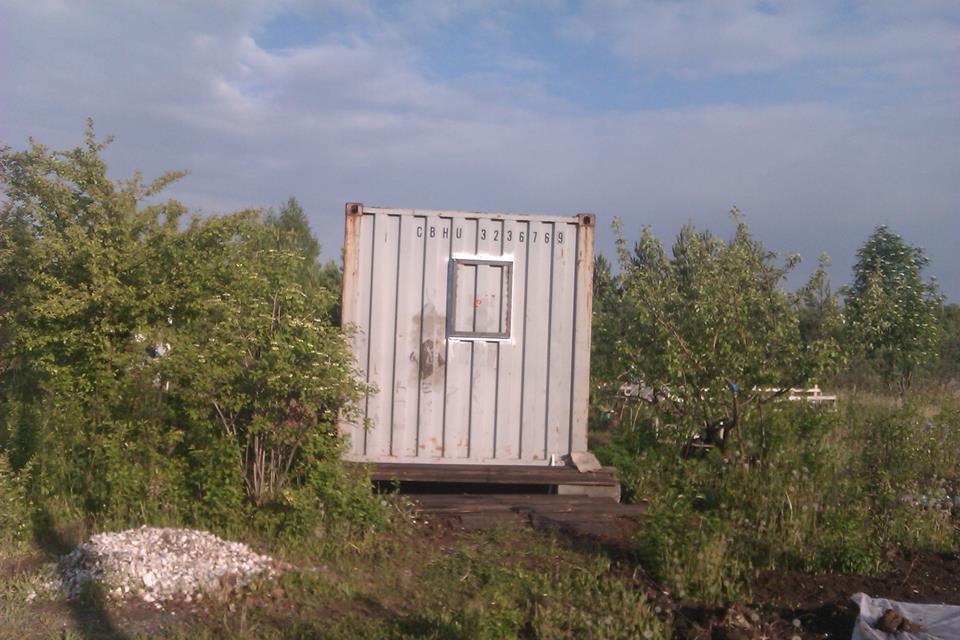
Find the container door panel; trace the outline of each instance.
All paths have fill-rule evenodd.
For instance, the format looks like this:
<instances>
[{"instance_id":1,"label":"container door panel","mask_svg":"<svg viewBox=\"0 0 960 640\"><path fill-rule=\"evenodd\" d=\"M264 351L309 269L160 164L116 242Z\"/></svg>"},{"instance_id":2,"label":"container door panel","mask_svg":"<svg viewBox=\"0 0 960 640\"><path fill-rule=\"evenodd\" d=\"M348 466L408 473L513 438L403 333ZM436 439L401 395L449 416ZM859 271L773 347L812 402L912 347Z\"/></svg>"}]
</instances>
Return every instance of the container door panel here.
<instances>
[{"instance_id":1,"label":"container door panel","mask_svg":"<svg viewBox=\"0 0 960 640\"><path fill-rule=\"evenodd\" d=\"M547 454L561 456L569 453L571 417L570 411L572 370L573 329L575 316L573 307L576 269L576 247L575 226L562 223L554 223L551 235L553 282L549 324L548 379Z\"/></svg>"},{"instance_id":2,"label":"container door panel","mask_svg":"<svg viewBox=\"0 0 960 640\"><path fill-rule=\"evenodd\" d=\"M499 375L497 381L496 458L503 461L518 460L521 454L520 444L521 436L520 432L523 388L524 319L526 312L526 284L527 246L525 240L529 230L528 221L505 220L501 246L501 258L512 259L513 268L510 322L511 338L499 344Z\"/></svg>"},{"instance_id":3,"label":"container door panel","mask_svg":"<svg viewBox=\"0 0 960 640\"><path fill-rule=\"evenodd\" d=\"M371 312L372 324L370 328L368 362L368 381L377 388L376 394L368 398L367 415L374 427L366 431L365 455L377 457L390 456L391 428L393 417L394 359L396 345L397 277L397 263L399 255L399 244L400 216L376 214L373 227L373 262L371 284Z\"/></svg>"},{"instance_id":4,"label":"container door panel","mask_svg":"<svg viewBox=\"0 0 960 640\"><path fill-rule=\"evenodd\" d=\"M546 391L548 379L547 360L549 345L549 311L551 304L552 266L550 245L544 242L545 235L551 232L552 224L537 221L530 224L525 240L527 251L526 286L526 304L524 326L523 398L521 424L521 456L523 460L542 461L546 459Z\"/></svg>"},{"instance_id":5,"label":"container door panel","mask_svg":"<svg viewBox=\"0 0 960 640\"><path fill-rule=\"evenodd\" d=\"M397 345L394 356L395 379L394 384L394 403L390 454L394 456L413 457L417 455L417 436L419 416L419 387L423 294L425 217L403 216L400 225L400 253L398 262L396 332Z\"/></svg>"},{"instance_id":6,"label":"container door panel","mask_svg":"<svg viewBox=\"0 0 960 640\"><path fill-rule=\"evenodd\" d=\"M443 458L444 415L446 372L446 318L447 310L448 264L452 238L452 220L435 215L431 215L426 218L424 233L424 255L422 324L419 363L419 429L417 439L418 456L429 458Z\"/></svg>"},{"instance_id":7,"label":"container door panel","mask_svg":"<svg viewBox=\"0 0 960 640\"><path fill-rule=\"evenodd\" d=\"M472 392L470 406L470 457L489 460L495 458L495 446L498 364L500 342L484 340L472 341ZM509 300L504 300L509 294L509 267L504 264L478 265L477 272L476 293L474 299L474 331L486 333L502 333L508 329L503 326L508 320ZM476 251L478 258L499 257L503 222L498 220L481 220L479 224Z\"/></svg>"},{"instance_id":8,"label":"container door panel","mask_svg":"<svg viewBox=\"0 0 960 640\"><path fill-rule=\"evenodd\" d=\"M444 453L444 458L468 458L470 441L470 410L473 342L447 338L447 366ZM459 275L457 283L459 289L449 302L453 314L468 326L472 326L474 293L476 289L476 279L477 269L475 265L463 268L458 275L452 267L449 276ZM453 224L453 236L451 246L451 256L475 254L478 235L478 219L456 219Z\"/></svg>"}]
</instances>

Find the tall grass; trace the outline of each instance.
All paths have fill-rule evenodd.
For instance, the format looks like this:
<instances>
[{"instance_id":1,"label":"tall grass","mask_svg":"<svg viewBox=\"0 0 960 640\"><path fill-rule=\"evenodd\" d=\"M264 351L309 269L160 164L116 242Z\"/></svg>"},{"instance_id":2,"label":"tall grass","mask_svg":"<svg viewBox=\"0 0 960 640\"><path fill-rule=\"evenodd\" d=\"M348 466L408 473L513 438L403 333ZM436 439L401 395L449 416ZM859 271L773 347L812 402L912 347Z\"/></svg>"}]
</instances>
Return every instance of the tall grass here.
<instances>
[{"instance_id":1,"label":"tall grass","mask_svg":"<svg viewBox=\"0 0 960 640\"><path fill-rule=\"evenodd\" d=\"M640 534L642 560L654 576L681 598L722 603L748 594L750 578L765 569L797 569L816 572L872 573L882 570L886 555L897 548L947 550L960 545L960 509L955 502L960 486L960 410L955 399L937 397L935 401L896 406L860 401L845 401L834 411L791 403L779 403L744 427L744 454L712 451L700 459L682 459L677 435L668 428L655 428L653 415L641 415L629 425L623 425L597 453L605 462L618 465L629 499L645 499L650 506Z\"/></svg>"}]
</instances>

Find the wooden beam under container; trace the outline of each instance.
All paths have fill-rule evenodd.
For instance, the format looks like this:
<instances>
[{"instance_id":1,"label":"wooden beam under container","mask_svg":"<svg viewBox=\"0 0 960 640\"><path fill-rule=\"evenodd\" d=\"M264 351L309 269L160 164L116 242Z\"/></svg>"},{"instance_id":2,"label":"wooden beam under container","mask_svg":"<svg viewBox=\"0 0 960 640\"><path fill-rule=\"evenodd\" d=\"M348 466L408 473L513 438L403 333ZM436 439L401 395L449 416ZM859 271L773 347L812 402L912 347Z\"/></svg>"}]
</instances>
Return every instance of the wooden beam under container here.
<instances>
[{"instance_id":1,"label":"wooden beam under container","mask_svg":"<svg viewBox=\"0 0 960 640\"><path fill-rule=\"evenodd\" d=\"M619 484L614 467L605 467L593 472L581 472L572 467L559 467L473 464L465 465L446 464L386 463L368 463L371 480L380 481L463 483L527 485L572 485L595 486L615 486Z\"/></svg>"}]
</instances>

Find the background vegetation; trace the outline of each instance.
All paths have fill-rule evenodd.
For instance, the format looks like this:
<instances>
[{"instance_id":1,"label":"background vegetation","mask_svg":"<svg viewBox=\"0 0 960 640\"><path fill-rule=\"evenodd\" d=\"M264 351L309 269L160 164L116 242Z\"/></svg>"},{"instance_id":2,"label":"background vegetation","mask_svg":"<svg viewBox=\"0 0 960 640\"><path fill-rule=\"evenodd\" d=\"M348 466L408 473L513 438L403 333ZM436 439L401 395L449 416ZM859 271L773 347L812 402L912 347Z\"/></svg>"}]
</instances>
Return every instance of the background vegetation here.
<instances>
[{"instance_id":1,"label":"background vegetation","mask_svg":"<svg viewBox=\"0 0 960 640\"><path fill-rule=\"evenodd\" d=\"M859 251L851 286L834 294L822 265L799 291L787 292L783 281L797 259L781 261L751 237L742 216L733 211L734 234L729 241L685 226L668 254L646 229L630 251L618 227L619 272L599 257L595 271L592 442L602 460L618 467L629 500L648 500L650 511L641 528L642 565L680 598L723 604L747 594L752 577L765 570L866 573L882 571L887 559L905 549L956 550L960 545L960 434L957 305L942 305L935 282L922 279L926 256L885 227L878 227ZM840 397L838 402L819 405L785 401L791 388L805 388L817 383ZM725 446L729 436L738 437L735 450Z\"/></svg>"}]
</instances>

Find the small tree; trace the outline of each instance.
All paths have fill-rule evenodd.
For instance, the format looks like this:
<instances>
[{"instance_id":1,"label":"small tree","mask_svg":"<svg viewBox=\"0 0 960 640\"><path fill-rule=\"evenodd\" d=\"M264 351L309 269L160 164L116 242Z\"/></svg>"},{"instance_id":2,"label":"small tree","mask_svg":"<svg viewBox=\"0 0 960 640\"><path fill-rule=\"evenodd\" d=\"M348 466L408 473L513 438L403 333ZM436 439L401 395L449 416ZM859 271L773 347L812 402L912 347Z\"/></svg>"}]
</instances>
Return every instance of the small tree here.
<instances>
[{"instance_id":1,"label":"small tree","mask_svg":"<svg viewBox=\"0 0 960 640\"><path fill-rule=\"evenodd\" d=\"M846 293L846 312L850 340L886 381L896 383L901 397L908 392L917 368L936 359L939 339L939 309L941 301L935 281L923 281L921 272L929 262L922 249L911 246L885 226L879 226L859 250L854 268L854 282Z\"/></svg>"},{"instance_id":2,"label":"small tree","mask_svg":"<svg viewBox=\"0 0 960 640\"><path fill-rule=\"evenodd\" d=\"M244 505L276 502L323 507L346 496L335 415L365 394L367 386L357 377L343 334L327 320L335 295L321 286L316 246L294 201L278 222L265 223L257 210L182 222L185 207L174 201L144 203L182 173L170 173L147 185L139 177L113 182L100 155L107 142L97 141L90 123L83 147L57 153L33 142L25 152L0 149L0 180L6 197L0 205L0 451L25 478L32 496L59 501L83 512L123 519L184 516L220 520L239 517Z\"/></svg>"},{"instance_id":3,"label":"small tree","mask_svg":"<svg viewBox=\"0 0 960 640\"><path fill-rule=\"evenodd\" d=\"M591 419L610 420L609 425L614 428L618 426L623 415L624 407L619 398L619 387L624 381L625 373L620 356L620 344L623 340L622 292L618 276L613 273L610 262L602 255L597 254L594 261L593 288L591 358L591 392L590 397Z\"/></svg>"},{"instance_id":4,"label":"small tree","mask_svg":"<svg viewBox=\"0 0 960 640\"><path fill-rule=\"evenodd\" d=\"M243 213L195 222L187 232L199 250L211 243L200 238L212 238L220 253L218 260L199 260L197 277L205 282L209 292L166 365L178 391L193 406L207 409L220 434L236 444L237 459L247 495L256 505L274 500L287 488L302 485L314 465L339 459L340 438L336 425L338 412L360 398L366 389L356 373L346 340L327 318L336 294L317 285L311 290L298 281L304 259L295 242L279 243L289 248L276 248L275 228L261 224L256 215Z\"/></svg>"},{"instance_id":5,"label":"small tree","mask_svg":"<svg viewBox=\"0 0 960 640\"><path fill-rule=\"evenodd\" d=\"M644 229L632 252L628 251L618 221L615 226L621 270L624 336L618 352L623 364L656 390L658 406L687 426L714 428L719 425L719 445L723 448L729 435L739 429L745 413L787 392L791 387L807 384L813 375L835 363L838 352L834 339L812 335L807 342L801 339L797 298L787 295L782 288L783 281L798 260L790 257L782 266L774 263L776 256L752 238L737 209L731 213L737 229L729 242L688 225L680 231L669 257L649 229ZM814 278L823 278L822 266Z\"/></svg>"}]
</instances>

